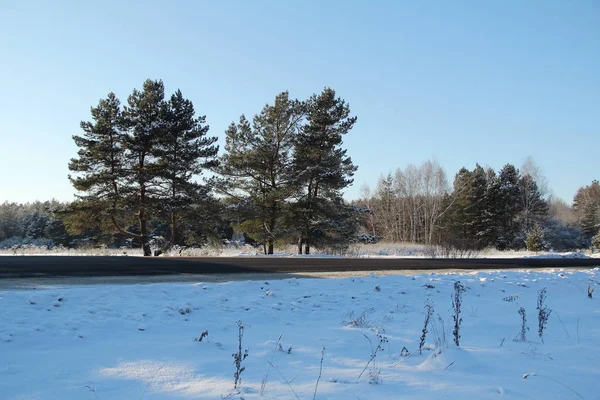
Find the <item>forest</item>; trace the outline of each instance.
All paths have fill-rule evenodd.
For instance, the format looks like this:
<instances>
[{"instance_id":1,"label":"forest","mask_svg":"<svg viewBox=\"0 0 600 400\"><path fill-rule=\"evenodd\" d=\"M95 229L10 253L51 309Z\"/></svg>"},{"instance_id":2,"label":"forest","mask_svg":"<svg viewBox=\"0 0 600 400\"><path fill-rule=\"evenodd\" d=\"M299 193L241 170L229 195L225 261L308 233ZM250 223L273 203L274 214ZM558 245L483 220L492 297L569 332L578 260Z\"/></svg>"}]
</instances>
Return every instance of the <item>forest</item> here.
<instances>
[{"instance_id":1,"label":"forest","mask_svg":"<svg viewBox=\"0 0 600 400\"><path fill-rule=\"evenodd\" d=\"M123 105L113 92L91 108L91 120L80 122L81 133L72 137L79 150L68 163L70 181L77 194L72 202L47 201L22 204L6 202L0 205L0 250L23 246L141 248L146 256L161 254L174 246L186 247L221 246L240 239L272 255L278 247L296 246L298 254L309 254L312 247L336 252L352 243L405 242L467 250L494 248L499 250L566 251L600 247L600 183L596 180L575 192L571 205L553 196L544 175L530 157L520 168L508 163L497 171L477 165L457 171L451 183L442 167L434 160L383 173L377 183L362 186L360 199L344 200L342 191L352 184L356 166L342 143L357 121L348 103L329 87L303 100L290 98L289 92L282 92L250 118L242 114L225 131L225 147L220 153L216 136L210 135L206 116L197 114L192 102L179 90L167 97L161 80L146 80L140 90L134 89Z\"/></svg>"}]
</instances>

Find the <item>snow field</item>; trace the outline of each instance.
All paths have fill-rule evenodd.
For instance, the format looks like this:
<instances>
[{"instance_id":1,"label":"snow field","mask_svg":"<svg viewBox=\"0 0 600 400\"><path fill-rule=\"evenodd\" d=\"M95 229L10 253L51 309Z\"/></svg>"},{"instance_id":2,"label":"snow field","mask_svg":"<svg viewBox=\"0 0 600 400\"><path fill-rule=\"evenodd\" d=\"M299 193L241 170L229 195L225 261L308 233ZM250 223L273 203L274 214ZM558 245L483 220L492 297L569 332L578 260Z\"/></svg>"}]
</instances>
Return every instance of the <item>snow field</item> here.
<instances>
[{"instance_id":1,"label":"snow field","mask_svg":"<svg viewBox=\"0 0 600 400\"><path fill-rule=\"evenodd\" d=\"M455 274L369 276L334 279L295 279L209 283L159 283L143 285L109 285L59 287L41 290L0 290L0 399L102 399L313 399L323 347L325 351L316 399L549 399L600 398L597 382L600 372L600 305L597 298L587 298L587 289L600 283L600 269L578 271L508 271ZM454 281L459 280L464 284L460 348L453 345L452 297ZM242 349L248 349L238 390L233 389L234 364L232 354L238 351L238 319L245 324ZM547 305L552 310L542 342L538 336L537 292L547 287ZM425 316L425 301L435 304L422 355L418 352ZM518 341L521 323L518 307L525 307L528 329L525 343ZM208 336L197 340L206 329ZM381 350L376 349L382 338Z\"/></svg>"}]
</instances>

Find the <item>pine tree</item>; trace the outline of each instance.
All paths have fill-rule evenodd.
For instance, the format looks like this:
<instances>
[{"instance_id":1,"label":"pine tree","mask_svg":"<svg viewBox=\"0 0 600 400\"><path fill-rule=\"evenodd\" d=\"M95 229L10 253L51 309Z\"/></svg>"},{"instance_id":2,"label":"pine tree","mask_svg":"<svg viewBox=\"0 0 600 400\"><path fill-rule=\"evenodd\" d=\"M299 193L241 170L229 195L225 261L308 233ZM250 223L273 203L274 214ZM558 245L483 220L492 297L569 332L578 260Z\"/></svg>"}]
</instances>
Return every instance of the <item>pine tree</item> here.
<instances>
[{"instance_id":1,"label":"pine tree","mask_svg":"<svg viewBox=\"0 0 600 400\"><path fill-rule=\"evenodd\" d=\"M485 235L483 235L484 246L486 247L495 245L498 234L498 227L500 216L498 207L499 199L499 179L495 172L490 167L486 171L486 186L484 206L482 222L485 227Z\"/></svg>"},{"instance_id":2,"label":"pine tree","mask_svg":"<svg viewBox=\"0 0 600 400\"><path fill-rule=\"evenodd\" d=\"M195 110L192 102L184 98L179 89L170 99L166 107L165 124L164 132L158 138L157 145L154 151L157 157L158 177L160 181L159 198L160 196L160 210L168 213L170 232L170 245L183 245L180 223L184 212L191 204L210 202L210 181L200 184L192 179L201 175L204 170L216 167L217 163L216 158L218 152L217 137L206 137L209 128L205 116L195 117Z\"/></svg>"},{"instance_id":3,"label":"pine tree","mask_svg":"<svg viewBox=\"0 0 600 400\"><path fill-rule=\"evenodd\" d=\"M600 249L600 230L596 235L592 237L591 242L591 246L594 251L594 252L598 252Z\"/></svg>"},{"instance_id":4,"label":"pine tree","mask_svg":"<svg viewBox=\"0 0 600 400\"><path fill-rule=\"evenodd\" d=\"M488 184L487 181L486 173L478 163L472 172L463 167L457 174L454 181L453 197L453 201L449 218L450 223L453 227L450 232L447 232L445 241L449 244L463 248L480 248L485 247L488 234L489 236L488 221L486 218L487 200L486 194Z\"/></svg>"},{"instance_id":5,"label":"pine tree","mask_svg":"<svg viewBox=\"0 0 600 400\"><path fill-rule=\"evenodd\" d=\"M377 186L375 195L376 199L375 206L375 219L381 227L381 231L385 239L393 242L400 241L400 233L397 224L397 220L398 218L396 208L397 196L394 189L394 179L391 173L386 176L380 178Z\"/></svg>"},{"instance_id":6,"label":"pine tree","mask_svg":"<svg viewBox=\"0 0 600 400\"><path fill-rule=\"evenodd\" d=\"M48 238L47 234L47 229L51 223L51 217L46 213L39 210L35 210L26 216L23 222L23 228L25 237L33 239Z\"/></svg>"},{"instance_id":7,"label":"pine tree","mask_svg":"<svg viewBox=\"0 0 600 400\"><path fill-rule=\"evenodd\" d=\"M501 170L498 177L498 203L497 203L499 219L498 220L498 237L496 246L501 250L519 247L517 240L519 229L517 217L522 210L522 204L519 200L521 193L521 189L519 186L519 172L512 164L507 164Z\"/></svg>"},{"instance_id":8,"label":"pine tree","mask_svg":"<svg viewBox=\"0 0 600 400\"><path fill-rule=\"evenodd\" d=\"M310 253L311 239L313 235L323 231L319 227L331 220L329 211L331 204L341 203L341 191L353 182L352 177L357 168L341 146L343 142L343 136L351 130L356 121L357 117L350 117L350 107L342 98L337 98L334 90L326 87L321 94L312 96L307 102L307 121L297 138L294 155L295 173L301 184L300 192L297 201L294 205L294 218L296 229L298 233L298 251L302 254L302 244L306 254Z\"/></svg>"},{"instance_id":9,"label":"pine tree","mask_svg":"<svg viewBox=\"0 0 600 400\"><path fill-rule=\"evenodd\" d=\"M282 235L283 231L282 219L287 201L297 193L297 176L293 163L293 146L301 126L302 120L305 114L305 105L300 101L290 99L287 91L276 95L273 105L265 105L261 112L254 116L252 124L242 114L238 124L232 123L226 132L226 152L221 159L220 173L226 178L219 186L220 190L232 198L244 214L246 232L256 235L265 245L265 254L273 254L274 241Z\"/></svg>"},{"instance_id":10,"label":"pine tree","mask_svg":"<svg viewBox=\"0 0 600 400\"><path fill-rule=\"evenodd\" d=\"M486 224L485 214L486 208L486 193L488 185L484 169L479 164L478 163L473 171L471 186L469 193L470 205L467 211L471 221L471 235L472 233L477 248L483 248L486 244L486 238L488 235L488 227Z\"/></svg>"},{"instance_id":11,"label":"pine tree","mask_svg":"<svg viewBox=\"0 0 600 400\"><path fill-rule=\"evenodd\" d=\"M526 240L526 247L528 251L533 251L537 252L543 250L544 248L543 232L539 226L540 225L536 225L527 233Z\"/></svg>"},{"instance_id":12,"label":"pine tree","mask_svg":"<svg viewBox=\"0 0 600 400\"><path fill-rule=\"evenodd\" d=\"M600 181L594 180L591 185L586 186L579 189L574 197L573 203L573 207L576 216L585 234L588 239L592 237L600 231Z\"/></svg>"},{"instance_id":13,"label":"pine tree","mask_svg":"<svg viewBox=\"0 0 600 400\"><path fill-rule=\"evenodd\" d=\"M97 106L91 108L92 122L81 122L82 136L73 136L74 143L79 147L78 158L71 159L68 168L76 175L69 175L69 179L76 190L85 194L78 196L78 203L85 203L87 208L93 208L103 217L111 217L113 221L117 221L115 215L121 203L121 195L120 186L126 178L124 151L124 143L125 135L122 129L122 119L120 102L113 93L109 93L108 98L100 100Z\"/></svg>"},{"instance_id":14,"label":"pine tree","mask_svg":"<svg viewBox=\"0 0 600 400\"><path fill-rule=\"evenodd\" d=\"M162 81L154 81L149 79L144 82L142 92L135 89L128 99L128 106L123 109L123 125L129 134L125 138L125 144L127 151L125 159L127 171L127 181L123 181L122 190L126 200L126 205L130 210L135 208L140 230L139 234L123 229L115 220L115 226L119 232L128 237L141 240L143 250L145 257L151 255L149 230L148 225L148 211L157 206L157 200L160 194L158 178L162 166L158 164L157 153L160 138L166 134L167 127L165 122L167 105L164 99L164 85Z\"/></svg>"}]
</instances>

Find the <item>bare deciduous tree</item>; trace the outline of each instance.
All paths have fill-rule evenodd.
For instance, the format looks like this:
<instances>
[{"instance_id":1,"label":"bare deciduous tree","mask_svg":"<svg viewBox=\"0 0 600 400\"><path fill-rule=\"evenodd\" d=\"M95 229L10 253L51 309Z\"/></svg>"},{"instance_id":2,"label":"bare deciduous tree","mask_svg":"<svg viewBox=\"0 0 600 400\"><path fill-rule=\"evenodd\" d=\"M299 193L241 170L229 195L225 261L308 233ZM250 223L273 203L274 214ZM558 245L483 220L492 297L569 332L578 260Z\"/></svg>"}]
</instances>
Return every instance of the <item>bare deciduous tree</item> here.
<instances>
[{"instance_id":1,"label":"bare deciduous tree","mask_svg":"<svg viewBox=\"0 0 600 400\"><path fill-rule=\"evenodd\" d=\"M381 178L372 198L368 200L370 206L375 212L373 219L374 230L381 236L390 241L406 241L431 244L434 240L436 231L439 227L438 222L445 210L444 203L444 198L448 191L448 184L445 172L436 161L427 161L419 166L410 164L404 169L398 169L393 173Z\"/></svg>"}]
</instances>

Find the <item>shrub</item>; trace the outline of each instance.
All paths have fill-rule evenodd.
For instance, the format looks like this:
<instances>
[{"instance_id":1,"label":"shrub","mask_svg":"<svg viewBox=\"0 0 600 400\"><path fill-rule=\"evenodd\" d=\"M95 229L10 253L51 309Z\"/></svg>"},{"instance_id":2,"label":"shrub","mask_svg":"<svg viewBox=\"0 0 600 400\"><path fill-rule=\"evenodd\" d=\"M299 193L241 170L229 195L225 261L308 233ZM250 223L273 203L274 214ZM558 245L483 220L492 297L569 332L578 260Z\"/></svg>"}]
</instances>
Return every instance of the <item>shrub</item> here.
<instances>
[{"instance_id":1,"label":"shrub","mask_svg":"<svg viewBox=\"0 0 600 400\"><path fill-rule=\"evenodd\" d=\"M544 246L543 233L539 226L536 225L527 235L526 240L526 246L528 251L533 251L537 252L543 250L544 250Z\"/></svg>"},{"instance_id":2,"label":"shrub","mask_svg":"<svg viewBox=\"0 0 600 400\"><path fill-rule=\"evenodd\" d=\"M591 247L596 251L600 251L600 230L596 235L592 237L591 242Z\"/></svg>"}]
</instances>

